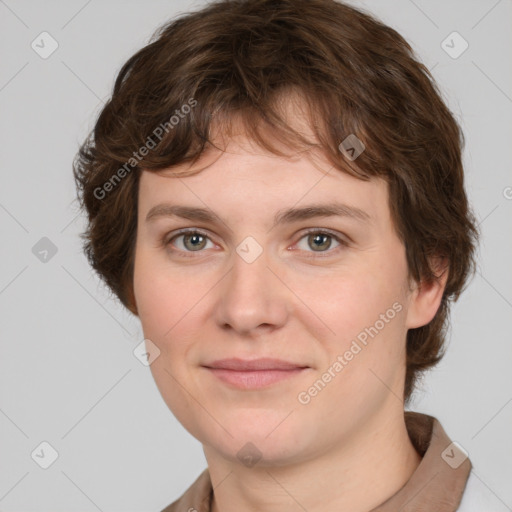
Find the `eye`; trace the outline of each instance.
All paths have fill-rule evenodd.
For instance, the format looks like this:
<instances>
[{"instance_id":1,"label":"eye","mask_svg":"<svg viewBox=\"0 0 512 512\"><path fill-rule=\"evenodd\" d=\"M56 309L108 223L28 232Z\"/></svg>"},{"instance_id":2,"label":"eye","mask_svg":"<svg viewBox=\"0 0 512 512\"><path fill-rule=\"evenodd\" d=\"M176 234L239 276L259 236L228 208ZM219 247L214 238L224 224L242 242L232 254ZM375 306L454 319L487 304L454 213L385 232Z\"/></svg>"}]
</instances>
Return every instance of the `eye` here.
<instances>
[{"instance_id":1,"label":"eye","mask_svg":"<svg viewBox=\"0 0 512 512\"><path fill-rule=\"evenodd\" d=\"M314 250L309 252L320 253L328 252L329 254L336 253L344 247L348 246L348 243L340 237L328 231L322 230L318 228L314 228L307 231L301 238L299 242L305 239L306 243L306 248L300 248L308 253L308 247ZM328 250L331 248L333 238L338 243L338 247L331 251Z\"/></svg>"},{"instance_id":2,"label":"eye","mask_svg":"<svg viewBox=\"0 0 512 512\"><path fill-rule=\"evenodd\" d=\"M196 229L185 229L180 231L169 239L163 238L163 246L173 245L177 245L178 249L174 252L198 252L206 248L207 242L209 238L207 234ZM180 243L172 244L176 241L182 239Z\"/></svg>"}]
</instances>

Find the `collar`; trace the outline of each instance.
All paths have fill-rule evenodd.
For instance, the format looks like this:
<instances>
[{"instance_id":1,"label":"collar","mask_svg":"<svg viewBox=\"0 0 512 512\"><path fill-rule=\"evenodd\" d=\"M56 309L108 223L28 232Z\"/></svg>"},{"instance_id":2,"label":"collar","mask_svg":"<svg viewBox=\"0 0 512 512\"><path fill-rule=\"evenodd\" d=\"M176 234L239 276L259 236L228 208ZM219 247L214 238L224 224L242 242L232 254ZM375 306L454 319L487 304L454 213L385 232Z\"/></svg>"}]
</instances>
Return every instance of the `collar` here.
<instances>
[{"instance_id":1,"label":"collar","mask_svg":"<svg viewBox=\"0 0 512 512\"><path fill-rule=\"evenodd\" d=\"M369 512L414 512L420 510L434 510L438 512L455 512L460 503L472 465L469 459L449 438L439 422L435 417L415 412L405 411L405 422L411 442L422 457L422 461L405 485L386 501ZM206 468L180 498L160 512L211 512L213 489L208 469Z\"/></svg>"}]
</instances>

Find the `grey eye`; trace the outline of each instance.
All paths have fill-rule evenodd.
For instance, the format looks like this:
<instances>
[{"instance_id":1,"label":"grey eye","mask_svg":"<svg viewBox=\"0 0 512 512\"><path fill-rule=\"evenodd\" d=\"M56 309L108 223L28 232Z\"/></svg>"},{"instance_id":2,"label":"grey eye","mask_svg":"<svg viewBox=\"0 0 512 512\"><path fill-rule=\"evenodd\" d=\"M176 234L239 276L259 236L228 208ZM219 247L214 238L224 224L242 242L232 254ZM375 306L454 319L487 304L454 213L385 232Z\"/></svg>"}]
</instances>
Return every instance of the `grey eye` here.
<instances>
[{"instance_id":1,"label":"grey eye","mask_svg":"<svg viewBox=\"0 0 512 512\"><path fill-rule=\"evenodd\" d=\"M299 244L299 249L307 251L313 249L313 252L325 252L331 248L333 239L337 243L341 245L339 241L333 234L317 231L315 232L309 233L302 237L301 241L305 239L306 241L307 247L300 247L300 241Z\"/></svg>"}]
</instances>

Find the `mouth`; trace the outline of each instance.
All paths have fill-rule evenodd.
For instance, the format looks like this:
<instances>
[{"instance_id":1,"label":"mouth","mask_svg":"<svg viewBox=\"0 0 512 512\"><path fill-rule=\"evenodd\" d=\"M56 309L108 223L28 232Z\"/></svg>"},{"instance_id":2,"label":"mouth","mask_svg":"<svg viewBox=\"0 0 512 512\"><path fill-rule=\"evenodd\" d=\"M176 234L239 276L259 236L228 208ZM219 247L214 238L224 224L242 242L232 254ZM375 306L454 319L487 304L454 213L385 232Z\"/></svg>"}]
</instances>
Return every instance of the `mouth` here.
<instances>
[{"instance_id":1,"label":"mouth","mask_svg":"<svg viewBox=\"0 0 512 512\"><path fill-rule=\"evenodd\" d=\"M204 366L211 374L224 383L239 389L257 389L267 387L277 383L291 378L305 372L309 368L308 366L281 360L268 358L264 358L253 360L245 360L233 358L215 361Z\"/></svg>"}]
</instances>

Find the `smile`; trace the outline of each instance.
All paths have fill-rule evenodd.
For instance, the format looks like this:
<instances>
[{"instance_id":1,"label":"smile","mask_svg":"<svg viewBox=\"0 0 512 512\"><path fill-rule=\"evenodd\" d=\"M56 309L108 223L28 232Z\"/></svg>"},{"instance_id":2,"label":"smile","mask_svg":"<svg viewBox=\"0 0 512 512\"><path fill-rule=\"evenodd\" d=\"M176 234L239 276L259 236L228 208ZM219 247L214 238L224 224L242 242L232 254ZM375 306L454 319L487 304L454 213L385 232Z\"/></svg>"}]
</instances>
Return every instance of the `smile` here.
<instances>
[{"instance_id":1,"label":"smile","mask_svg":"<svg viewBox=\"0 0 512 512\"><path fill-rule=\"evenodd\" d=\"M251 370L243 371L214 368L206 368L214 376L223 382L241 389L257 389L269 386L298 375L304 372L308 368L298 368L283 370Z\"/></svg>"}]
</instances>

